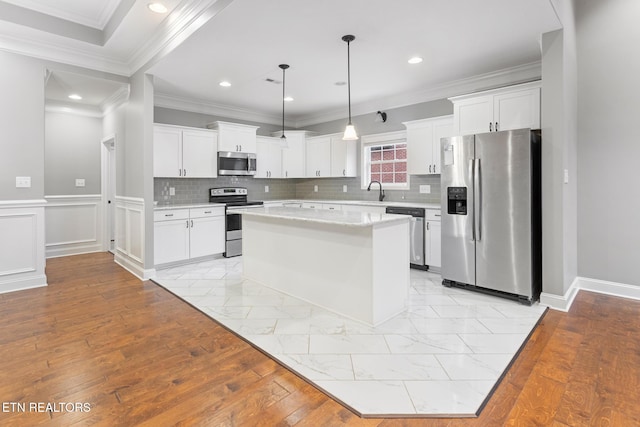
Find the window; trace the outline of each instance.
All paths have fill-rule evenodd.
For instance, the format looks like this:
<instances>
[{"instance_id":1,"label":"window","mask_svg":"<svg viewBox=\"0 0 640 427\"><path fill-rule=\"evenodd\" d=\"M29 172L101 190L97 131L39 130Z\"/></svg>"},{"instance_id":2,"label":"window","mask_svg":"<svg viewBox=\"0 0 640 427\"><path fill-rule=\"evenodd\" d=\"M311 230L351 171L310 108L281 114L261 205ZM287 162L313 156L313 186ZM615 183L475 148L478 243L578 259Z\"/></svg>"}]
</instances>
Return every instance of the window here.
<instances>
[{"instance_id":1,"label":"window","mask_svg":"<svg viewBox=\"0 0 640 427\"><path fill-rule=\"evenodd\" d=\"M385 141L374 141L366 142L363 137L363 151L362 155L363 163L363 180L362 185L365 189L371 181L380 181L385 189L409 189L409 179L407 171L407 148L405 138Z\"/></svg>"}]
</instances>

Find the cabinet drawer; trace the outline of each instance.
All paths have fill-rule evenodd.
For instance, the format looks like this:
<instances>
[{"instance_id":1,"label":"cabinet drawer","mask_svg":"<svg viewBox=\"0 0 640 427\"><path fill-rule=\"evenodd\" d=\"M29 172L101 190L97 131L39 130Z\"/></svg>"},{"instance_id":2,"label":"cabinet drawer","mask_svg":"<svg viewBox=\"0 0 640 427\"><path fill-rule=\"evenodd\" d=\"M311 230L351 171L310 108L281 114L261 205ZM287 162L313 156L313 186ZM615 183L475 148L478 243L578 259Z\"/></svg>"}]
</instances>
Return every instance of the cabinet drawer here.
<instances>
[{"instance_id":1,"label":"cabinet drawer","mask_svg":"<svg viewBox=\"0 0 640 427\"><path fill-rule=\"evenodd\" d=\"M185 219L189 219L189 209L173 209L167 210L154 211L154 221L164 221Z\"/></svg>"},{"instance_id":2,"label":"cabinet drawer","mask_svg":"<svg viewBox=\"0 0 640 427\"><path fill-rule=\"evenodd\" d=\"M441 221L441 210L430 209L426 209L425 212L425 220L428 221Z\"/></svg>"},{"instance_id":3,"label":"cabinet drawer","mask_svg":"<svg viewBox=\"0 0 640 427\"><path fill-rule=\"evenodd\" d=\"M225 208L221 206L215 206L217 207L197 208L193 208L189 210L191 219L207 217L218 216L224 216L225 212Z\"/></svg>"}]
</instances>

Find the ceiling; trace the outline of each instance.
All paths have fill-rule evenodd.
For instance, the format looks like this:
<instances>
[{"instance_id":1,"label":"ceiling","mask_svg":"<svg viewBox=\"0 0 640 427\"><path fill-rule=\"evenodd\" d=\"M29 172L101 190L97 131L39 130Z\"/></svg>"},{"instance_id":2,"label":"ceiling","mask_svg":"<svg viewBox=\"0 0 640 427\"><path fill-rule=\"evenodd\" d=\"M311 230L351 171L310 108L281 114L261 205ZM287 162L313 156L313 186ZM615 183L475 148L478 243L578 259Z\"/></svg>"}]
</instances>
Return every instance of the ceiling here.
<instances>
[{"instance_id":1,"label":"ceiling","mask_svg":"<svg viewBox=\"0 0 640 427\"><path fill-rule=\"evenodd\" d=\"M142 68L155 75L156 105L277 124L281 121L282 72L277 66L282 63L290 64L286 77L286 93L295 99L286 105L288 124L298 126L346 117L347 86L335 84L347 81L347 46L340 37L352 33L356 38L351 44L351 95L354 115L450 96L474 89L479 75L485 77L484 86L534 78L540 75L540 34L562 28L550 0L402 0L395 2L381 0L163 0L170 12L163 15L150 13L144 0L0 0L0 49L8 50L127 77ZM90 91L92 86L77 75L57 72L49 82L47 96L62 103L62 88L74 87L74 77ZM406 61L415 54L425 59L421 64L411 65ZM225 89L217 84L226 79L233 85ZM104 91L105 87L94 82L96 91ZM86 99L103 98L104 93ZM501 81L487 78L500 75Z\"/></svg>"}]
</instances>

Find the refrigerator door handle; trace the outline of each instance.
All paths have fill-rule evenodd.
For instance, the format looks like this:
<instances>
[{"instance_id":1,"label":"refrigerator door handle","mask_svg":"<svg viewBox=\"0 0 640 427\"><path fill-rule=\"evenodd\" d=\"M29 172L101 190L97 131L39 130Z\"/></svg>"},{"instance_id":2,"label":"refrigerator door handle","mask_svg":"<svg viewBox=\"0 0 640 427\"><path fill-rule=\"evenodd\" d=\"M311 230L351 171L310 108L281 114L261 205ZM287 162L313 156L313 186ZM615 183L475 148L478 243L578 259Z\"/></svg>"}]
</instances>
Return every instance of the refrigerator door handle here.
<instances>
[{"instance_id":1,"label":"refrigerator door handle","mask_svg":"<svg viewBox=\"0 0 640 427\"><path fill-rule=\"evenodd\" d=\"M474 162L475 169L473 183L474 181L474 200L475 204L474 209L474 214L475 226L474 235L477 241L481 241L482 235L481 231L482 215L482 186L481 163L481 159L475 159Z\"/></svg>"},{"instance_id":2,"label":"refrigerator door handle","mask_svg":"<svg viewBox=\"0 0 640 427\"><path fill-rule=\"evenodd\" d=\"M469 168L468 175L471 181L471 188L475 189L475 159L469 159ZM476 241L476 235L475 231L476 231L475 219L476 215L475 206L470 209L471 211L471 241ZM472 202L475 203L475 196L473 196Z\"/></svg>"}]
</instances>

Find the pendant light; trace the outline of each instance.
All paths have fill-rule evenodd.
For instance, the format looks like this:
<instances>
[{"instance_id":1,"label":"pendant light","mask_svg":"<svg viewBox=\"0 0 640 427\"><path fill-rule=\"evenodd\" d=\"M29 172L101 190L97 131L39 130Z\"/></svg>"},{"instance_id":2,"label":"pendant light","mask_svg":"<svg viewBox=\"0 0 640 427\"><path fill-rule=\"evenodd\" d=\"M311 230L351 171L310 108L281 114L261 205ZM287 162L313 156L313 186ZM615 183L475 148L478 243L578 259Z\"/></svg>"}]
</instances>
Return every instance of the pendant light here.
<instances>
[{"instance_id":1,"label":"pendant light","mask_svg":"<svg viewBox=\"0 0 640 427\"><path fill-rule=\"evenodd\" d=\"M355 128L352 123L351 118L351 111L350 88L350 42L354 41L356 36L350 35L346 35L341 38L347 43L347 55L348 77L348 106L349 118L348 123L345 129L343 140L357 140L358 138Z\"/></svg>"},{"instance_id":2,"label":"pendant light","mask_svg":"<svg viewBox=\"0 0 640 427\"><path fill-rule=\"evenodd\" d=\"M279 66L282 70L283 75L282 80L282 127L281 144L284 148L288 148L288 142L285 135L285 70L289 68L289 64L280 64Z\"/></svg>"}]
</instances>

